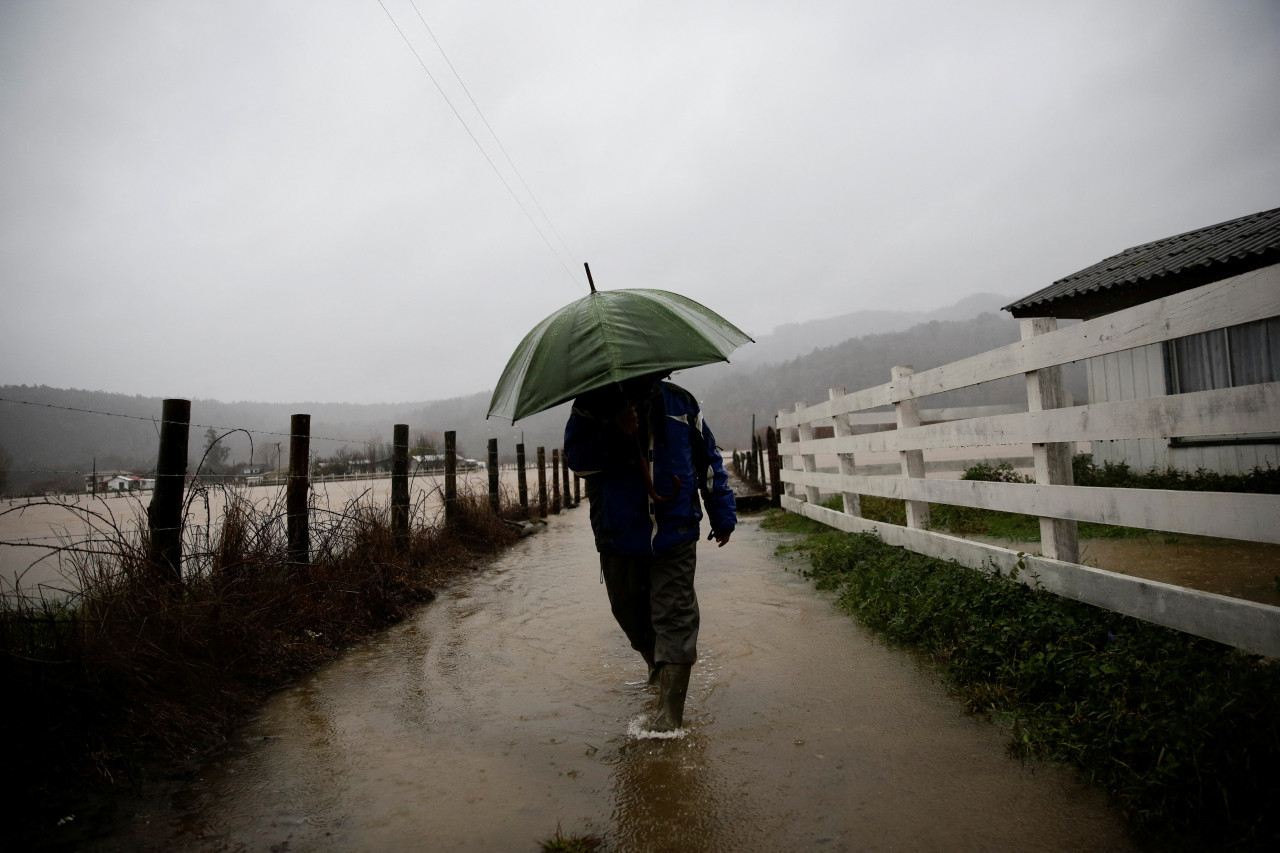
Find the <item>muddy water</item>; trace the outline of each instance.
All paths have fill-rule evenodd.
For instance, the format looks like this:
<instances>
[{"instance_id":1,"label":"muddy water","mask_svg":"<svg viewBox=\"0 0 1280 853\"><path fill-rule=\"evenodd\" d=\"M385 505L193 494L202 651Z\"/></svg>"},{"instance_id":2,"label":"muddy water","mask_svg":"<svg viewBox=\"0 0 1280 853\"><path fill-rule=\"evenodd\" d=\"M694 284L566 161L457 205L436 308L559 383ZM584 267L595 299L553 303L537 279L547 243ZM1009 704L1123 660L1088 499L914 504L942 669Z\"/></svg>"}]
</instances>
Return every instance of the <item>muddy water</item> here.
<instances>
[{"instance_id":1,"label":"muddy water","mask_svg":"<svg viewBox=\"0 0 1280 853\"><path fill-rule=\"evenodd\" d=\"M1246 543L1189 536L1164 536L1158 533L1136 539L1094 539L1080 541L1081 562L1087 565L1143 578L1280 606L1280 546L1262 543Z\"/></svg>"},{"instance_id":2,"label":"muddy water","mask_svg":"<svg viewBox=\"0 0 1280 853\"><path fill-rule=\"evenodd\" d=\"M1264 543L1251 543L1183 535L1167 535L1154 532L1146 536L1118 539L1080 539L1080 562L1085 565L1132 576L1254 601L1280 607L1280 546ZM1039 542L1014 542L987 537L972 537L1014 550L1034 554L1042 550Z\"/></svg>"},{"instance_id":3,"label":"muddy water","mask_svg":"<svg viewBox=\"0 0 1280 853\"><path fill-rule=\"evenodd\" d=\"M704 626L681 740L636 740L627 730L654 702L640 659L629 649L608 613L584 508L552 519L547 532L525 539L494 566L459 583L405 624L353 650L338 662L273 698L166 808L148 809L101 849L232 850L534 850L557 831L603 835L610 851L1123 850L1130 846L1116 816L1068 772L1052 766L1025 767L1005 757L1001 728L963 715L930 675L904 653L877 645L773 556L775 538L747 520L726 549L700 547L698 584Z\"/></svg>"},{"instance_id":4,"label":"muddy water","mask_svg":"<svg viewBox=\"0 0 1280 853\"><path fill-rule=\"evenodd\" d=\"M71 495L45 500L12 499L0 502L0 592L23 591L27 594L59 595L78 587L74 573L59 563L56 549L61 546L91 547L113 540L121 531L128 536L144 525L151 492L108 495ZM188 518L188 541L202 542L203 532L211 526L216 531L225 507L227 491L243 499L267 515L284 513L284 489L277 486L210 488L206 498L194 498ZM312 483L315 505L322 510L341 511L349 502L358 501L386 507L390 502L390 477ZM435 473L410 477L410 502L417 514L415 523L428 523L437 517L442 507L443 477ZM483 471L459 472L459 492L487 494L487 473ZM507 502L515 503L518 478L515 469L502 469L500 482ZM528 471L531 500L537 501L536 469Z\"/></svg>"}]
</instances>

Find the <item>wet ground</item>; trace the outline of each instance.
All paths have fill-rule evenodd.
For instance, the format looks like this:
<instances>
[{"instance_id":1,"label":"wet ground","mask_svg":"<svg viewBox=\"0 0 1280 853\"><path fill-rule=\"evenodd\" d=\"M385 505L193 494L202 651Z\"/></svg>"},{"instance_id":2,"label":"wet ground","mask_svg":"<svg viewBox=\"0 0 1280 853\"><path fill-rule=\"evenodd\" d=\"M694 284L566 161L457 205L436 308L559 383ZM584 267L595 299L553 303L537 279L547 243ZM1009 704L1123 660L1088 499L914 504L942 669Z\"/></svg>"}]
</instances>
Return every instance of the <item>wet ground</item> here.
<instances>
[{"instance_id":1,"label":"wet ground","mask_svg":"<svg viewBox=\"0 0 1280 853\"><path fill-rule=\"evenodd\" d=\"M627 728L653 705L643 666L611 620L583 507L551 519L548 531L523 540L494 565L458 583L412 618L274 698L167 803L147 806L100 850L259 851L533 850L557 832L597 834L611 851L1130 850L1120 821L1101 797L1059 766L1021 764L1005 756L1006 733L997 725L964 715L928 671L906 653L879 645L773 555L777 538L747 519L726 549L700 546L698 588L704 614L699 659L691 684L683 739L636 739Z\"/></svg>"},{"instance_id":2,"label":"wet ground","mask_svg":"<svg viewBox=\"0 0 1280 853\"><path fill-rule=\"evenodd\" d=\"M108 544L123 536L127 541L136 541L136 531L145 526L146 510L153 496L150 491L91 495L65 495L44 499L11 498L0 501L0 592L59 597L79 588L76 572L59 560L59 547L108 549ZM285 490L278 486L232 487L225 490L216 486L195 497L187 491L186 542L183 553L207 549L207 532L211 524L216 534L229 494L249 503L265 516L284 516ZM387 507L390 502L391 477L311 482L315 506L322 511L342 512L350 503ZM410 501L416 524L430 524L442 514L443 475L423 472L410 478ZM460 494L487 494L487 472L466 470L457 476ZM501 486L507 503L515 503L518 475L512 468L501 470ZM537 469L527 471L533 503L537 502Z\"/></svg>"},{"instance_id":3,"label":"wet ground","mask_svg":"<svg viewBox=\"0 0 1280 853\"><path fill-rule=\"evenodd\" d=\"M1085 565L1132 576L1244 599L1280 607L1280 545L1246 542L1176 534L1151 532L1144 536L1113 539L1080 539L1080 562ZM1012 550L1039 554L1041 547L1040 542L1015 542L985 539Z\"/></svg>"}]
</instances>

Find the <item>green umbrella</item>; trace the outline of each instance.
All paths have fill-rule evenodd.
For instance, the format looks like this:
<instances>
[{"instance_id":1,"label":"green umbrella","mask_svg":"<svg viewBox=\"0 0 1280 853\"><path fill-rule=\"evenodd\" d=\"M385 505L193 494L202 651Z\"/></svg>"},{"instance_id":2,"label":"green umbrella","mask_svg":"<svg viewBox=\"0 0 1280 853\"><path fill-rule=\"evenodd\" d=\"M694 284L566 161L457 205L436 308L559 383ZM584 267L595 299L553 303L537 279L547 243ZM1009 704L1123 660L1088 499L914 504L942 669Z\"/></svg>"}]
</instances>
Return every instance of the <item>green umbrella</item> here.
<instances>
[{"instance_id":1,"label":"green umbrella","mask_svg":"<svg viewBox=\"0 0 1280 853\"><path fill-rule=\"evenodd\" d=\"M517 420L572 399L589 390L642 375L728 360L728 355L751 338L722 317L697 302L674 293L652 289L627 289L596 291L592 283L592 293L557 310L532 329L516 349L498 381L487 414Z\"/></svg>"}]
</instances>

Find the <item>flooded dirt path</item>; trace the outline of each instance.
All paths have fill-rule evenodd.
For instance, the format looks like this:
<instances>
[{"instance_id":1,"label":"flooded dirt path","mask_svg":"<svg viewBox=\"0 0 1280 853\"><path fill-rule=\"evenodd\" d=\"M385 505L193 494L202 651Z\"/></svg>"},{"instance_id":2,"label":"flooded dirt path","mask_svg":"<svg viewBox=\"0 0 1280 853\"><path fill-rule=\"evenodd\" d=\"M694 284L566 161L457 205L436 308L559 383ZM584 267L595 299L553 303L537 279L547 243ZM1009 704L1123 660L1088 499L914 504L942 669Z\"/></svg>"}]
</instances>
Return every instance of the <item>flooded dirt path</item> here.
<instances>
[{"instance_id":1,"label":"flooded dirt path","mask_svg":"<svg viewBox=\"0 0 1280 853\"><path fill-rule=\"evenodd\" d=\"M746 519L728 548L699 547L698 585L703 617L699 662L691 682L683 740L636 740L627 725L649 709L654 693L642 683L644 668L610 617L584 508L552 518L547 532L523 540L493 566L458 583L418 614L269 701L164 809L149 810L98 849L213 851L533 850L557 832L598 834L612 851L1123 850L1131 847L1117 816L1067 771L1047 765L1025 766L1005 756L1002 728L964 715L930 674L905 653L879 645L773 555L777 538Z\"/></svg>"}]
</instances>

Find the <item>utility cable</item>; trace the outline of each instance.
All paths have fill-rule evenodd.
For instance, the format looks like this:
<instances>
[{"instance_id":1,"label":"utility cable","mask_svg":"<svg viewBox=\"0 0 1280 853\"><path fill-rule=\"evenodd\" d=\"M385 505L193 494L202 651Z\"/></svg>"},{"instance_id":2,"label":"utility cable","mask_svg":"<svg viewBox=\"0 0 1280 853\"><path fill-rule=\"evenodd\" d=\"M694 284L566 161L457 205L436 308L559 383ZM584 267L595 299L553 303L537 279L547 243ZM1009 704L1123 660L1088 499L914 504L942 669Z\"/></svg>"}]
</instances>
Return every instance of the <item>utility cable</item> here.
<instances>
[{"instance_id":1,"label":"utility cable","mask_svg":"<svg viewBox=\"0 0 1280 853\"><path fill-rule=\"evenodd\" d=\"M572 260L576 254L570 249L550 217L540 203L533 191L489 122L429 25L423 16L415 0L409 0L423 26L435 45L486 128L535 206L567 255Z\"/></svg>"},{"instance_id":2,"label":"utility cable","mask_svg":"<svg viewBox=\"0 0 1280 853\"><path fill-rule=\"evenodd\" d=\"M577 282L577 278L555 249L543 231L488 153L481 144L456 107L445 92L399 24L391 14L382 0L376 0L380 6L439 93L496 175L545 244L555 257L572 281Z\"/></svg>"}]
</instances>

